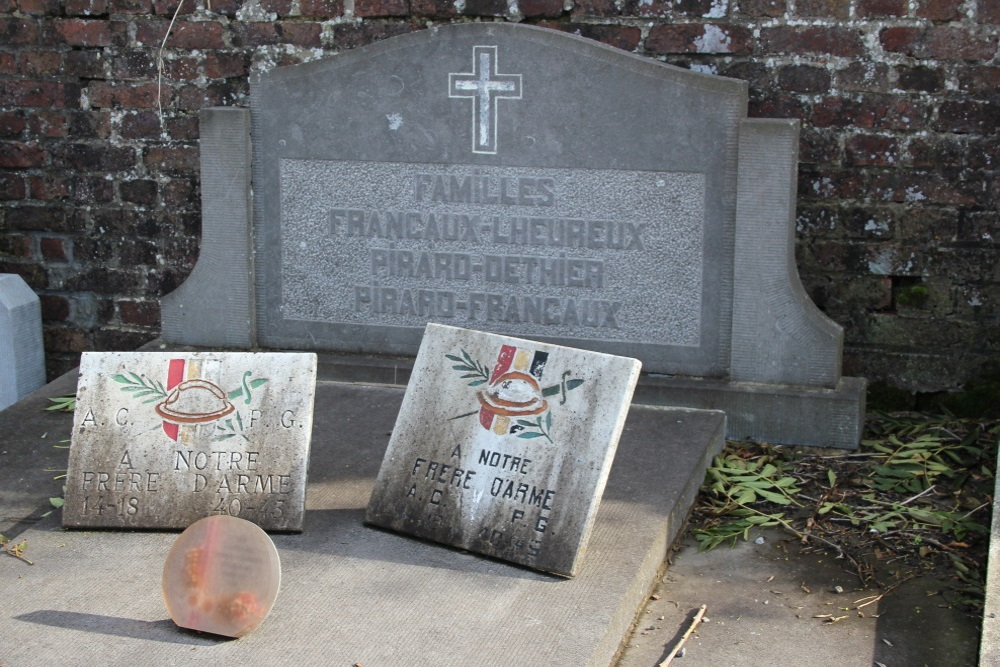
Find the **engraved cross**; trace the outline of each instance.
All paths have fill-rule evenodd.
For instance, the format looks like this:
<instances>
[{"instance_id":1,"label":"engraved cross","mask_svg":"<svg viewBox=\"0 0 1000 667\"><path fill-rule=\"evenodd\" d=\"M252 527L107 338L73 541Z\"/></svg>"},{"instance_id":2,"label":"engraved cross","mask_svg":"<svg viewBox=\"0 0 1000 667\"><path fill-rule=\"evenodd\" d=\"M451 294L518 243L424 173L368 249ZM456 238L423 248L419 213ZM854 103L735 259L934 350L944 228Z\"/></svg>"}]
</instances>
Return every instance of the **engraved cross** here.
<instances>
[{"instance_id":1,"label":"engraved cross","mask_svg":"<svg viewBox=\"0 0 1000 667\"><path fill-rule=\"evenodd\" d=\"M497 69L497 46L475 46L473 57L473 72L449 73L449 98L470 97L473 101L473 153L495 154L497 150L497 106L499 98L521 99L522 84L520 74L498 74Z\"/></svg>"}]
</instances>

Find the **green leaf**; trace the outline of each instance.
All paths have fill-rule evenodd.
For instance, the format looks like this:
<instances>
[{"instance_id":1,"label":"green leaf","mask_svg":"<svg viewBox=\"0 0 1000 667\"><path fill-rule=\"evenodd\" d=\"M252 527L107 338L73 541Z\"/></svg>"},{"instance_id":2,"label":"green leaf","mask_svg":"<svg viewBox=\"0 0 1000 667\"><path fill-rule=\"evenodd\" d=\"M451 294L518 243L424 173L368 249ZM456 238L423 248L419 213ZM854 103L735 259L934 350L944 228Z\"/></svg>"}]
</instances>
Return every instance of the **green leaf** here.
<instances>
[{"instance_id":1,"label":"green leaf","mask_svg":"<svg viewBox=\"0 0 1000 667\"><path fill-rule=\"evenodd\" d=\"M828 480L831 488L836 486L837 480L837 475L833 469L828 469L827 474Z\"/></svg>"},{"instance_id":2,"label":"green leaf","mask_svg":"<svg viewBox=\"0 0 1000 667\"><path fill-rule=\"evenodd\" d=\"M468 383L468 386L472 387L479 386L486 383L486 380L476 380L478 381L473 381Z\"/></svg>"},{"instance_id":3,"label":"green leaf","mask_svg":"<svg viewBox=\"0 0 1000 667\"><path fill-rule=\"evenodd\" d=\"M60 497L50 497L49 499L50 503L53 507L58 508L62 507L64 503L64 499Z\"/></svg>"},{"instance_id":4,"label":"green leaf","mask_svg":"<svg viewBox=\"0 0 1000 667\"><path fill-rule=\"evenodd\" d=\"M528 432L522 432L517 434L517 437L520 438L532 439L533 438L544 437L544 434L534 431Z\"/></svg>"},{"instance_id":5,"label":"green leaf","mask_svg":"<svg viewBox=\"0 0 1000 667\"><path fill-rule=\"evenodd\" d=\"M117 382L124 384L135 384L127 378L120 374L112 375L112 379Z\"/></svg>"},{"instance_id":6,"label":"green leaf","mask_svg":"<svg viewBox=\"0 0 1000 667\"><path fill-rule=\"evenodd\" d=\"M791 500L784 495L761 489L756 492L768 501L778 504L785 505L791 504Z\"/></svg>"},{"instance_id":7,"label":"green leaf","mask_svg":"<svg viewBox=\"0 0 1000 667\"><path fill-rule=\"evenodd\" d=\"M254 389L268 382L268 379L264 378L260 378L249 381L249 386Z\"/></svg>"}]
</instances>

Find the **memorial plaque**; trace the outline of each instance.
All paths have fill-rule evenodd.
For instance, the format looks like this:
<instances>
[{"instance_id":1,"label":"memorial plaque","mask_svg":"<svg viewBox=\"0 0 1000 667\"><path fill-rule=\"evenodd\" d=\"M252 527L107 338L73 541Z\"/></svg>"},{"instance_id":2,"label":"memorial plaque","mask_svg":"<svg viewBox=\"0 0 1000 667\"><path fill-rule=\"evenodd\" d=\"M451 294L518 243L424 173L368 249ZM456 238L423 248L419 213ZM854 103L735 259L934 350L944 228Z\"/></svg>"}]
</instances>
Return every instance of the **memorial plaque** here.
<instances>
[{"instance_id":1,"label":"memorial plaque","mask_svg":"<svg viewBox=\"0 0 1000 667\"><path fill-rule=\"evenodd\" d=\"M313 353L159 353L84 353L82 357L63 511L64 527L184 529L199 518L224 514L248 520L269 531L302 531L306 475L311 434L317 358Z\"/></svg>"},{"instance_id":2,"label":"memorial plaque","mask_svg":"<svg viewBox=\"0 0 1000 667\"><path fill-rule=\"evenodd\" d=\"M429 323L366 513L368 523L566 576L577 574L641 366L637 360Z\"/></svg>"},{"instance_id":3,"label":"memorial plaque","mask_svg":"<svg viewBox=\"0 0 1000 667\"><path fill-rule=\"evenodd\" d=\"M642 358L647 368L673 373L686 369L701 375L723 372L731 292L731 230L735 200L731 193L736 153L705 148L734 145L747 94L744 82L682 71L553 31L495 24L442 27L295 67L277 69L252 76L254 230L258 339L264 345L412 354L428 321ZM651 132L651 110L661 110Z\"/></svg>"},{"instance_id":4,"label":"memorial plaque","mask_svg":"<svg viewBox=\"0 0 1000 667\"><path fill-rule=\"evenodd\" d=\"M232 637L241 637L258 626L269 613L277 597L281 579L280 560L275 546L266 533L253 523L230 516L220 515L198 520L177 538L165 561L162 577L163 596L169 614L177 625L193 630Z\"/></svg>"}]
</instances>

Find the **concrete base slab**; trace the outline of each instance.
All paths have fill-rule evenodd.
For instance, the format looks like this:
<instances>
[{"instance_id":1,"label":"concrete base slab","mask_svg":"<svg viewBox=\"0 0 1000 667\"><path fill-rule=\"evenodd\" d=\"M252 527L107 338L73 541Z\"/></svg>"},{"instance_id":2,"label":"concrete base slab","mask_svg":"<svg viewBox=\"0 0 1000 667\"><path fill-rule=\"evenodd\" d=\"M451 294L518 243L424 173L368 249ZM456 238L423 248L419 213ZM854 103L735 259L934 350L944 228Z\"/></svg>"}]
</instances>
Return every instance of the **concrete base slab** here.
<instances>
[{"instance_id":1,"label":"concrete base slab","mask_svg":"<svg viewBox=\"0 0 1000 667\"><path fill-rule=\"evenodd\" d=\"M55 514L18 536L27 540L32 566L10 557L0 558L4 603L0 618L4 665L149 662L166 665L200 659L215 664L245 662L281 664L293 656L297 664L362 665L606 665L612 662L650 590L712 458L724 444L725 420L722 413L632 406L579 577L567 580L365 526L361 519L403 395L402 388L318 383L304 533L272 536L282 558L283 584L273 611L258 630L236 641L182 631L169 620L160 595L161 565L177 533L78 532L61 530Z\"/></svg>"}]
</instances>

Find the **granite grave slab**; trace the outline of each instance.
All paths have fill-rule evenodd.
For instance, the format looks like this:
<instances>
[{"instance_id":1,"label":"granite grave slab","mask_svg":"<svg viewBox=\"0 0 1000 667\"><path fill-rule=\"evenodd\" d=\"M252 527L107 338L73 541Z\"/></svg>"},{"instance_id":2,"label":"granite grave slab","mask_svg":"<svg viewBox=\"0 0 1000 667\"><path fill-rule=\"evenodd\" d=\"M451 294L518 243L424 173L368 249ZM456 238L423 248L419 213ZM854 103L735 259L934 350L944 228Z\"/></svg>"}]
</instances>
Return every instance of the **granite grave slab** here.
<instances>
[{"instance_id":1,"label":"granite grave slab","mask_svg":"<svg viewBox=\"0 0 1000 667\"><path fill-rule=\"evenodd\" d=\"M42 336L41 311L40 300L19 275L11 274L0 274L0 411L45 384L44 346Z\"/></svg>"},{"instance_id":2,"label":"granite grave slab","mask_svg":"<svg viewBox=\"0 0 1000 667\"><path fill-rule=\"evenodd\" d=\"M576 575L585 550L641 365L637 360L429 323L366 514L368 523L566 576Z\"/></svg>"},{"instance_id":3,"label":"granite grave slab","mask_svg":"<svg viewBox=\"0 0 1000 667\"><path fill-rule=\"evenodd\" d=\"M310 353L254 353L168 352L92 353L82 354L63 512L64 527L181 529L206 516L225 515L246 519L269 531L300 531L303 525L307 465L312 426L317 355Z\"/></svg>"},{"instance_id":4,"label":"granite grave slab","mask_svg":"<svg viewBox=\"0 0 1000 667\"><path fill-rule=\"evenodd\" d=\"M163 301L163 336L168 343L306 349L350 355L415 355L426 322L465 327L641 359L646 375L636 392L636 401L727 410L732 437L856 448L864 410L864 380L840 376L843 330L812 305L799 280L793 255L798 127L793 120L748 119L746 82L680 69L558 31L506 22L437 26L307 63L251 75L251 109L213 109L202 114L203 255L188 281ZM225 318L212 317L222 290L230 294Z\"/></svg>"},{"instance_id":5,"label":"granite grave slab","mask_svg":"<svg viewBox=\"0 0 1000 667\"><path fill-rule=\"evenodd\" d=\"M266 664L378 665L500 666L531 664L570 666L611 664L647 598L711 460L723 445L726 417L718 412L636 406L630 409L580 573L570 580L362 524L364 514L404 393L403 387L318 381L309 468L305 531L271 535L281 559L282 587L269 616L256 630L235 641L179 630L167 613L161 595L161 567L178 535L160 531L63 531L57 513L16 536L27 541L32 566L10 557L0 558L4 603L0 609L0 638L4 665L121 664ZM58 423L67 431L66 414L44 413L31 404L32 411L12 433L7 446L25 447L34 442L51 443ZM0 475L29 476L36 464L21 459ZM50 488L30 488L35 505L49 507ZM9 497L10 486L0 486L0 501ZM10 423L0 412L0 428Z\"/></svg>"}]
</instances>

